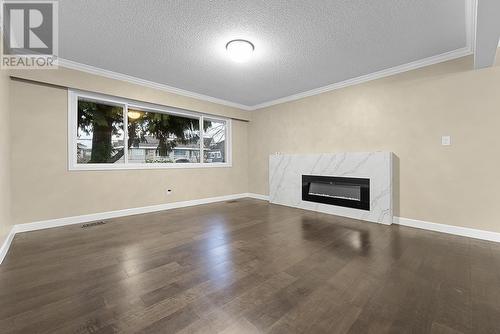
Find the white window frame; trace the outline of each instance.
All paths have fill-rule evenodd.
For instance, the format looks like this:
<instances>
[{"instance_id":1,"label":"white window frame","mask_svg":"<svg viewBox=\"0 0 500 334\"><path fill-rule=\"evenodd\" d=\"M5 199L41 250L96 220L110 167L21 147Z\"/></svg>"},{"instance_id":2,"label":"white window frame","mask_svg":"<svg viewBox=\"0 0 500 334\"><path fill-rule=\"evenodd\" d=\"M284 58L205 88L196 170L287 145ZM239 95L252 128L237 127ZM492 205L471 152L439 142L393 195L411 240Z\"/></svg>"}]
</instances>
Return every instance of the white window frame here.
<instances>
[{"instance_id":1,"label":"white window frame","mask_svg":"<svg viewBox=\"0 0 500 334\"><path fill-rule=\"evenodd\" d=\"M101 94L69 89L68 92L68 169L71 171L94 170L113 170L148 169L211 168L232 167L232 128L231 119L222 117L199 113L192 111L186 111L144 102L142 102ZM141 110L174 115L198 119L200 123L200 163L128 163L128 150L127 146L128 138L128 120L127 113L129 107ZM109 163L77 164L77 118L78 102L79 98L110 104L123 106L124 128L124 163ZM203 148L204 133L203 124L204 118L212 120L226 123L225 138L226 162L214 163L207 163L203 162L204 155Z\"/></svg>"}]
</instances>

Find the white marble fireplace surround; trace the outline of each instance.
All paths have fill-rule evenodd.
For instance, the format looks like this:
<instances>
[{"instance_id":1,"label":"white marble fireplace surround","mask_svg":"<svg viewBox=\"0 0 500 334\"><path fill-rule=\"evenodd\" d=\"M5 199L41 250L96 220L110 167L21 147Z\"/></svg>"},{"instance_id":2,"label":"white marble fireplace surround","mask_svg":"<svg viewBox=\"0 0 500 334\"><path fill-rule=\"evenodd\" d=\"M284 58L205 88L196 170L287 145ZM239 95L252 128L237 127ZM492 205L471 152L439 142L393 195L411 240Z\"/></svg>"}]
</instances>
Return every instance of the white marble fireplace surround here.
<instances>
[{"instance_id":1,"label":"white marble fireplace surround","mask_svg":"<svg viewBox=\"0 0 500 334\"><path fill-rule=\"evenodd\" d=\"M269 161L269 172L270 202L277 204L341 216L389 225L393 222L392 199L392 160L393 154L389 152L370 152L366 153L309 154L279 154L271 155ZM302 201L302 175L310 175L344 177L370 178L370 211L343 207L325 204Z\"/></svg>"}]
</instances>

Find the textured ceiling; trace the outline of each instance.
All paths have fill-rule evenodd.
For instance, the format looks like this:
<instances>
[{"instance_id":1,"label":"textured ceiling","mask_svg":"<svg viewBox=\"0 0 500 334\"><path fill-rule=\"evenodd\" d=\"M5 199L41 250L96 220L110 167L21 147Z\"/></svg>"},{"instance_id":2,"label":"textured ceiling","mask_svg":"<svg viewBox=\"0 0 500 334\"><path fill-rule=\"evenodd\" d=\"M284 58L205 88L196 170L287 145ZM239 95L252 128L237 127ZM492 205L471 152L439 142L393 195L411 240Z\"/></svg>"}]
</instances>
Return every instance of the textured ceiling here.
<instances>
[{"instance_id":1,"label":"textured ceiling","mask_svg":"<svg viewBox=\"0 0 500 334\"><path fill-rule=\"evenodd\" d=\"M65 59L249 106L255 105L461 48L466 47L466 11L465 0L316 0L302 1L268 0L264 1L232 0L221 1L195 0L160 1L114 0L61 0L59 4L60 16L60 56ZM249 39L256 45L255 55L247 64L232 63L225 53L225 42L237 38Z\"/></svg>"}]
</instances>

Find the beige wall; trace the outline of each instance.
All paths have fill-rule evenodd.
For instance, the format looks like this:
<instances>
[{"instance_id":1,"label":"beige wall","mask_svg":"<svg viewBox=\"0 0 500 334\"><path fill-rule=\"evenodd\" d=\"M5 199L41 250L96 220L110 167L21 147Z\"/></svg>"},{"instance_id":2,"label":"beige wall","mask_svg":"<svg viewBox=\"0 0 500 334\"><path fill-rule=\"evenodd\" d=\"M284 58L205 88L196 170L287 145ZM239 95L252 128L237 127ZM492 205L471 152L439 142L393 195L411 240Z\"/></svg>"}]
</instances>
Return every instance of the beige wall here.
<instances>
[{"instance_id":1,"label":"beige wall","mask_svg":"<svg viewBox=\"0 0 500 334\"><path fill-rule=\"evenodd\" d=\"M3 243L4 239L10 230L12 221L10 215L10 151L9 122L9 78L6 70L0 70L0 245ZM0 37L0 43L2 43L2 39Z\"/></svg>"},{"instance_id":2,"label":"beige wall","mask_svg":"<svg viewBox=\"0 0 500 334\"><path fill-rule=\"evenodd\" d=\"M206 113L216 115L230 117L248 121L251 115L246 111L240 109L183 96L164 91L109 78L71 69L61 67L57 70L22 70L12 71L10 75L23 79L32 80L45 83L105 94L152 103Z\"/></svg>"},{"instance_id":3,"label":"beige wall","mask_svg":"<svg viewBox=\"0 0 500 334\"><path fill-rule=\"evenodd\" d=\"M67 171L67 90L19 81L8 83L5 74L0 81L2 94L10 87L10 137L5 138L0 149L7 153L10 146L3 143L11 142L12 221L16 224L63 217L246 192L268 194L268 157L271 152L307 153L386 150L396 153L396 216L500 232L500 224L497 213L500 184L496 175L500 165L500 135L500 66L472 72L472 58L458 60L248 113L241 110L188 98L72 70L25 72L22 77L145 101L244 119L251 118L251 122L233 121L233 168L112 171ZM440 145L441 135L452 135L453 146L446 147ZM8 207L8 192L2 186L2 205ZM4 170L0 182L9 181L8 171ZM166 197L166 188L173 189L173 195Z\"/></svg>"},{"instance_id":4,"label":"beige wall","mask_svg":"<svg viewBox=\"0 0 500 334\"><path fill-rule=\"evenodd\" d=\"M500 217L498 212L500 195L500 180L498 176L500 169L500 66L472 72L472 58L468 57L383 79L271 107L253 112L249 135L249 192L268 194L268 155L275 152L292 153L309 153L386 150L394 152L397 156L395 214L402 217L500 232ZM453 146L445 147L440 145L441 135L452 135Z\"/></svg>"},{"instance_id":5,"label":"beige wall","mask_svg":"<svg viewBox=\"0 0 500 334\"><path fill-rule=\"evenodd\" d=\"M12 157L11 172L13 188L12 193L12 214L14 223L18 224L50 219L187 200L241 193L246 192L248 187L247 136L248 122L232 120L233 167L219 168L101 171L68 171L67 144L67 90L50 86L17 81L11 81L10 95L12 104L11 121L11 139ZM75 85L90 85L93 81L95 90L150 102L164 102L163 104L218 114L237 116L246 115L245 111L187 98L170 99L162 92L122 82L81 73L82 82L78 80L80 74L73 71L70 77ZM59 80L61 71L46 71L54 81ZM172 195L166 197L166 189L173 189Z\"/></svg>"}]
</instances>

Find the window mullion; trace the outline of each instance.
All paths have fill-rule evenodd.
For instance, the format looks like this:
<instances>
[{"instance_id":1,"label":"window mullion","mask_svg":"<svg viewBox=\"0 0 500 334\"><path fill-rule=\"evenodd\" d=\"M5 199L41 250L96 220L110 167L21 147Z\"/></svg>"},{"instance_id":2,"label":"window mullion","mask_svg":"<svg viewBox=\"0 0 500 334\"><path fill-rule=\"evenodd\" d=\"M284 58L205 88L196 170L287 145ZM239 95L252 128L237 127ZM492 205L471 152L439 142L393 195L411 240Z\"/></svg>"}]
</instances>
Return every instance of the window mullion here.
<instances>
[{"instance_id":1,"label":"window mullion","mask_svg":"<svg viewBox=\"0 0 500 334\"><path fill-rule=\"evenodd\" d=\"M200 116L199 120L200 124L199 129L200 127L200 163L203 164L204 162L204 140L204 117L202 116Z\"/></svg>"},{"instance_id":2,"label":"window mullion","mask_svg":"<svg viewBox=\"0 0 500 334\"><path fill-rule=\"evenodd\" d=\"M110 97L98 94L70 91L68 103L69 114L68 119L68 144L69 170L80 169L105 170L131 168L183 168L181 163L188 162L184 159L177 161L174 156L174 161L166 160L163 165L155 161L151 164L143 163L139 159L137 164L135 154L128 151L129 134L128 130L129 122L129 107L133 112L137 108L140 112L157 113L162 113L176 117L193 118L199 120L199 163L186 164L186 168L195 167L208 167L231 163L231 123L229 119L218 118L203 114L185 113L175 110L171 111L161 107L156 107L123 99ZM104 160L88 163L89 148L83 145L81 149L84 158L81 163L78 158L80 153L78 132L79 126L78 111L80 99L89 103L102 104L106 106L121 107L122 112L123 140L123 164L116 160L112 163ZM207 159L204 158L205 131L204 126L205 120L209 121L218 126L224 126L225 145L221 147L220 138L221 132L209 127L207 135L212 142L207 149ZM193 144L179 146L179 150L185 153L184 156L191 156ZM115 108L113 122L115 130L120 121ZM221 150L224 150L225 161L220 160ZM112 145L116 145L117 137L111 137ZM139 149L148 150L147 145L143 145ZM131 114L131 120L135 120L134 115ZM89 140L87 135L82 141ZM132 154L132 164L130 160L130 154ZM214 130L217 135L214 140Z\"/></svg>"},{"instance_id":3,"label":"window mullion","mask_svg":"<svg viewBox=\"0 0 500 334\"><path fill-rule=\"evenodd\" d=\"M230 120L225 121L225 143L224 148L225 150L224 155L225 157L224 162L227 163L232 163L232 153L230 145L232 139L231 136L232 132L231 127L232 125Z\"/></svg>"},{"instance_id":4,"label":"window mullion","mask_svg":"<svg viewBox=\"0 0 500 334\"><path fill-rule=\"evenodd\" d=\"M125 104L123 109L124 111L124 164L127 165L128 165L128 104Z\"/></svg>"}]
</instances>

